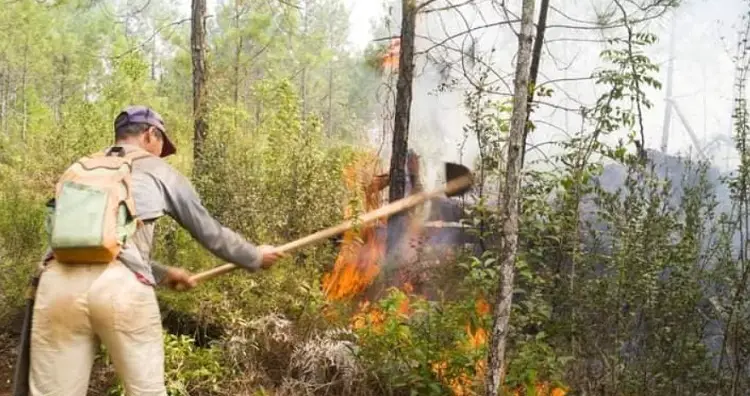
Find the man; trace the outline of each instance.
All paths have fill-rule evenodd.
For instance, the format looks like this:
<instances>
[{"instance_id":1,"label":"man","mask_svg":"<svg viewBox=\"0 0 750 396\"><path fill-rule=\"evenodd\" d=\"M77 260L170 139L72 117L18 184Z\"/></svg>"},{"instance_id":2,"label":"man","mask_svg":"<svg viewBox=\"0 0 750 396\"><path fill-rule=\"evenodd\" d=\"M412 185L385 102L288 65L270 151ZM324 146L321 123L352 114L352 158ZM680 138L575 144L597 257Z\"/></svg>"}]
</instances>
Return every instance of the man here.
<instances>
[{"instance_id":1,"label":"man","mask_svg":"<svg viewBox=\"0 0 750 396\"><path fill-rule=\"evenodd\" d=\"M132 106L122 111L114 121L115 145L128 153L138 149L150 154L133 161L132 188L136 214L144 223L126 243L115 261L108 264L64 265L55 261L48 252L36 295L31 332L31 357L29 383L31 395L46 395L76 396L86 394L92 365L100 341L105 344L128 396L165 396L164 353L160 312L153 287L160 284L183 290L195 287L188 272L177 268L162 266L150 260L155 221L163 215L170 215L204 247L218 257L251 271L270 267L281 255L273 252L272 246L256 247L231 230L224 227L207 212L188 180L162 160L177 150L169 139L161 115L144 106Z\"/></svg>"}]
</instances>

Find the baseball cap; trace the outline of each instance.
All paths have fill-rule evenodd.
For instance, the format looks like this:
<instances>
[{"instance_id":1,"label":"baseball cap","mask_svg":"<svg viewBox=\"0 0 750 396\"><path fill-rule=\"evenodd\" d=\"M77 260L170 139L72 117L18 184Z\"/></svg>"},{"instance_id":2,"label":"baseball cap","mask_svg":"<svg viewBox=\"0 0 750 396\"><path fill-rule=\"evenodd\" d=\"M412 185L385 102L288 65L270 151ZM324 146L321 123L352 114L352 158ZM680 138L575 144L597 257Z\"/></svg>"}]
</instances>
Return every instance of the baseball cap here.
<instances>
[{"instance_id":1,"label":"baseball cap","mask_svg":"<svg viewBox=\"0 0 750 396\"><path fill-rule=\"evenodd\" d=\"M160 157L166 157L176 153L176 148L170 140L167 135L163 120L160 114L146 106L138 105L127 107L121 111L115 119L114 124L115 131L125 126L136 123L144 123L155 127L160 130L163 136L164 143Z\"/></svg>"}]
</instances>

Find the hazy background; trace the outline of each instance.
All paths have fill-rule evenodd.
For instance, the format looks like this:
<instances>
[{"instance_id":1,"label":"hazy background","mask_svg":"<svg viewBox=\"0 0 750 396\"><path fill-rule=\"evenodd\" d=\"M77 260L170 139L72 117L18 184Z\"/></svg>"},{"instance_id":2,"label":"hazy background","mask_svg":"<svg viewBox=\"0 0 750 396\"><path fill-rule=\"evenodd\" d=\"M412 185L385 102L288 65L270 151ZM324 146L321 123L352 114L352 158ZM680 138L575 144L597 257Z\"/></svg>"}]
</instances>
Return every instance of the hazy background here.
<instances>
[{"instance_id":1,"label":"hazy background","mask_svg":"<svg viewBox=\"0 0 750 396\"><path fill-rule=\"evenodd\" d=\"M685 0L676 12L639 27L657 35L659 41L646 53L661 69L656 77L663 85L661 90L646 90L654 108L644 110L647 148L660 149L663 134L668 60L670 56L670 41L674 40L674 61L673 96L704 153L724 172L737 165L733 144L728 140L732 132L732 104L734 89L734 69L732 57L735 53L740 17L747 12L741 0ZM592 104L603 91L590 80L582 80L604 64L598 56L605 45L593 42L603 39L599 29L575 29L561 26L588 26L585 21L595 21L598 14L617 11L610 0L557 0L552 5L557 9L549 12L545 51L541 65L539 83L547 83L555 92L554 96L543 100L555 106L542 106L533 116L538 129L530 138L530 145L562 139L580 129L581 121L575 112L562 110ZM470 164L477 152L476 142L465 137L462 129L467 119L463 106L465 81L453 91L436 94L435 89L442 80L439 70L422 56L417 61L409 145L421 153L427 163L425 169L437 172L432 162L457 161ZM494 54L486 60L504 78L506 95L510 93L517 42L513 31L507 25L472 31L471 35L462 35L444 44L454 49L434 49L430 55L457 61L458 49L466 51L474 41L477 55L487 54L494 47ZM421 15L418 20L418 35L428 35L435 40L506 19L493 8L491 2L478 0L476 10L462 8L461 14L451 11ZM347 0L351 13L340 16L350 21L348 38L352 51L361 51L375 38L372 24L388 16L386 2L374 0ZM672 111L667 154L695 154L696 148L677 112ZM382 157L387 160L391 137L381 121L372 125L373 146L383 146ZM398 35L399 12L397 0L390 17L393 23L389 34ZM552 145L544 145L528 154L531 160L550 153ZM606 35L625 37L625 28L607 29ZM417 51L423 51L433 43L418 38ZM511 11L520 16L520 1L509 2ZM428 175L428 184L435 183L437 175ZM454 69L451 75L460 79L462 71ZM189 15L190 3L183 3L185 15ZM218 2L208 0L209 11ZM387 119L391 114L382 112L377 116ZM549 82L561 79L573 79L569 81ZM612 136L612 141L625 135Z\"/></svg>"}]
</instances>

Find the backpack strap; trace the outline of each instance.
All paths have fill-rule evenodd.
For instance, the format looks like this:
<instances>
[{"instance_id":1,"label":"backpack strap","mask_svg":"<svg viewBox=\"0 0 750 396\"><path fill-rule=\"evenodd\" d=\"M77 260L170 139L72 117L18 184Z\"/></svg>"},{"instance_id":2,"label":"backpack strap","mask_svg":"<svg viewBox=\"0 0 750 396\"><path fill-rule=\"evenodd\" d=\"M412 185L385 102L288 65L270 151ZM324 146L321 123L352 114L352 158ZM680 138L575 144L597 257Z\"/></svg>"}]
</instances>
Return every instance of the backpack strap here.
<instances>
[{"instance_id":1,"label":"backpack strap","mask_svg":"<svg viewBox=\"0 0 750 396\"><path fill-rule=\"evenodd\" d=\"M128 152L121 146L113 146L108 148L91 154L81 158L78 162L83 164L90 160L106 158L113 158L121 164L127 164L131 175L133 168L132 164L136 160L152 156L149 152L139 148ZM132 188L131 177L128 176L125 183L126 195L122 201L125 205L128 211L133 217L136 220L126 225L129 236L142 225L142 221L136 216L135 204L132 193Z\"/></svg>"},{"instance_id":2,"label":"backpack strap","mask_svg":"<svg viewBox=\"0 0 750 396\"><path fill-rule=\"evenodd\" d=\"M131 235L144 224L139 217L135 216L135 205L131 190L129 189L132 187L129 183L128 187L127 196L124 201L126 206L135 219L135 222L131 223L127 233ZM138 149L124 154L124 150L120 151L125 161L129 165L132 173L132 166L133 162L139 159L154 156L150 153L142 149Z\"/></svg>"}]
</instances>

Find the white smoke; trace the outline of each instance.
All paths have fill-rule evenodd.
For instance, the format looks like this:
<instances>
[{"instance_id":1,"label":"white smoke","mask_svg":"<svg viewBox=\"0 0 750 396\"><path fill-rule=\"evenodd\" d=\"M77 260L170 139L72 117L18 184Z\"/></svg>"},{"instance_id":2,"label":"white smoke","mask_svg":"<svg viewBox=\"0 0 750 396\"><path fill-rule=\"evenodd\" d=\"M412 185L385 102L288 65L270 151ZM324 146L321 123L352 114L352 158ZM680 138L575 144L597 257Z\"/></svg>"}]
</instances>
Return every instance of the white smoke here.
<instances>
[{"instance_id":1,"label":"white smoke","mask_svg":"<svg viewBox=\"0 0 750 396\"><path fill-rule=\"evenodd\" d=\"M465 92L472 87L465 74L470 76L485 64L491 64L495 72L497 99L508 98L512 92L517 40L518 23L502 23L520 16L520 2L505 3L509 8L507 13L501 10L496 1L483 0L453 10L421 14L417 20L416 61L409 145L421 155L425 181L428 187L440 181L441 164L446 161L458 162L471 166L478 152L475 139L469 138L461 152L460 147L464 139L463 129L468 120L463 103ZM656 79L665 85L670 39L676 40L673 96L684 115L684 122L673 111L668 150L669 154L697 152L687 130L692 129L702 147L710 146L715 165L725 169L736 165L730 139L732 124L733 67L732 58L737 32L738 10L744 9L741 0L685 0L677 10L638 26L637 33L646 31L656 34L658 42L646 49L646 55L661 68L655 74ZM591 106L606 89L589 78L597 69L613 67L604 63L600 55L606 46L604 39L614 37L624 38L626 33L623 27L602 31L593 24L603 15L609 15L613 21L621 17L611 0L595 0L584 4L570 0L564 0L549 11L548 26L538 82L554 90L552 97L540 99L544 103L531 116L537 128L529 138L529 144L535 147L526 154L529 161L549 157L554 146L546 143L566 139L582 128L582 120L576 110L583 106ZM645 148L659 149L664 125L665 89L643 88L654 107L644 110ZM393 1L391 16L392 36L398 36L400 23L400 1ZM384 149L381 153L386 165L390 157L390 129L378 128ZM459 82L454 91L436 92L438 85L455 77ZM471 59L471 53L483 57L477 65L462 65L459 59ZM438 0L429 6L435 9L461 3ZM625 137L628 131L621 131L606 140L611 144ZM441 47L430 50L430 57L439 60L437 64L425 58L424 51L441 42ZM453 64L449 77L440 72L444 63ZM395 76L392 83L391 107L395 99ZM672 36L672 18L676 18L676 35ZM719 147L711 142L718 139L727 142ZM392 127L392 112L387 113Z\"/></svg>"}]
</instances>

